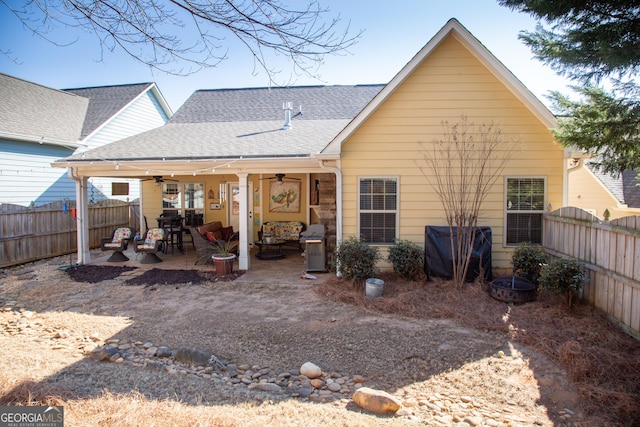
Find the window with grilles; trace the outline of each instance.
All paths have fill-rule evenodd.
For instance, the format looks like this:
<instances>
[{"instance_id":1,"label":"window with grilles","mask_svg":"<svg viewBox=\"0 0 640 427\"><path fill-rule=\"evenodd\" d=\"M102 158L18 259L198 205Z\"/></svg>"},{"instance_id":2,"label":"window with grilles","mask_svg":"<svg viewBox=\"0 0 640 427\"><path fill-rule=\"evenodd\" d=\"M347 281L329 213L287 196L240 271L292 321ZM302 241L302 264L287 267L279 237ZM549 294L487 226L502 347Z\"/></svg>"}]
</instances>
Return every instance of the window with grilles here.
<instances>
[{"instance_id":1,"label":"window with grilles","mask_svg":"<svg viewBox=\"0 0 640 427\"><path fill-rule=\"evenodd\" d=\"M393 244L397 236L398 200L398 178L392 178L368 177L359 179L359 231L367 243L380 244Z\"/></svg>"}]
</instances>

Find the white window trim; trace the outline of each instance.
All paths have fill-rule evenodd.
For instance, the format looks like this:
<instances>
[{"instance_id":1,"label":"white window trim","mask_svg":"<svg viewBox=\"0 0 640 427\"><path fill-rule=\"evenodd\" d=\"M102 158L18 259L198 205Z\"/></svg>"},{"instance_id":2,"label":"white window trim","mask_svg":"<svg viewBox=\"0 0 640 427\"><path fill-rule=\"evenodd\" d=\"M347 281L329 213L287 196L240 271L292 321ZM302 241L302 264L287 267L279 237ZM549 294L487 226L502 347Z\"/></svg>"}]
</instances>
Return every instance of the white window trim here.
<instances>
[{"instance_id":1,"label":"white window trim","mask_svg":"<svg viewBox=\"0 0 640 427\"><path fill-rule=\"evenodd\" d=\"M503 198L502 202L503 206L503 237L502 239L503 247L512 248L517 247L519 244L506 243L508 230L507 227L507 213L512 213L539 212L543 214L547 211L546 207L548 204L548 197L547 178L546 176L532 175L511 175L507 176L504 176L503 189ZM543 179L544 183L544 208L540 211L508 211L507 208L508 179ZM544 238L544 228L542 231Z\"/></svg>"},{"instance_id":2,"label":"white window trim","mask_svg":"<svg viewBox=\"0 0 640 427\"><path fill-rule=\"evenodd\" d=\"M377 179L390 180L392 179L396 181L396 205L395 214L396 212L395 221L395 235L394 239L399 239L400 231L399 227L400 225L400 176L398 175L383 176L379 175L365 175L361 176L357 176L357 185L356 208L356 217L357 237L359 241L361 237L360 216L361 211L360 202L360 196L361 180L366 179ZM393 245L393 243L369 243L373 246L386 247ZM383 213L393 212L389 210L369 210L366 212Z\"/></svg>"},{"instance_id":3,"label":"white window trim","mask_svg":"<svg viewBox=\"0 0 640 427\"><path fill-rule=\"evenodd\" d=\"M185 182L176 182L171 184L177 184L180 196L180 206L181 207L174 209L178 211L179 215L185 218L187 211L191 211L202 210L204 214L206 203L206 194L203 193L203 207L199 208L187 208L185 199L186 195L186 186L190 184L201 184L203 188L203 192L206 187L206 183L203 181L191 182L190 180ZM164 195L164 185L169 183L164 183L161 187L161 199ZM162 207L161 210L175 210L171 208L166 208Z\"/></svg>"}]
</instances>

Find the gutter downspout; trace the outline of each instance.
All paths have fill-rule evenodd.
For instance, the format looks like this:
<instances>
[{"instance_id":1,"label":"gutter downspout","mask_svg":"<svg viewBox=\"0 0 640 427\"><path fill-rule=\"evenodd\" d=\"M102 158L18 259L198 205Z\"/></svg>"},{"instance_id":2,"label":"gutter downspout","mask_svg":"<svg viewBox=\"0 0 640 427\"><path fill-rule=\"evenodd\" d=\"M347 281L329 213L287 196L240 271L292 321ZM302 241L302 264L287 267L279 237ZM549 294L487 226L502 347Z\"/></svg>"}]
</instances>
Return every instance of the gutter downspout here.
<instances>
[{"instance_id":1,"label":"gutter downspout","mask_svg":"<svg viewBox=\"0 0 640 427\"><path fill-rule=\"evenodd\" d=\"M572 155L573 153L569 150L565 148L563 158L563 174L562 179L563 183L562 200L562 207L568 206L569 190L569 170L581 165L581 159L579 158L576 166L572 167L570 165L571 160L573 159Z\"/></svg>"},{"instance_id":2,"label":"gutter downspout","mask_svg":"<svg viewBox=\"0 0 640 427\"><path fill-rule=\"evenodd\" d=\"M325 160L320 160L320 165L321 169L334 173L336 177L336 248L341 244L343 239L342 226L342 175L340 166L341 162L338 158L336 167L328 166L325 164ZM339 263L336 269L336 276L341 277L341 273Z\"/></svg>"},{"instance_id":3,"label":"gutter downspout","mask_svg":"<svg viewBox=\"0 0 640 427\"><path fill-rule=\"evenodd\" d=\"M76 212L77 242L77 263L80 265L87 264L90 260L90 255L88 238L89 234L88 229L88 205L87 182L87 178L82 178L77 176L73 167L67 167L67 173L68 177L76 182Z\"/></svg>"}]
</instances>

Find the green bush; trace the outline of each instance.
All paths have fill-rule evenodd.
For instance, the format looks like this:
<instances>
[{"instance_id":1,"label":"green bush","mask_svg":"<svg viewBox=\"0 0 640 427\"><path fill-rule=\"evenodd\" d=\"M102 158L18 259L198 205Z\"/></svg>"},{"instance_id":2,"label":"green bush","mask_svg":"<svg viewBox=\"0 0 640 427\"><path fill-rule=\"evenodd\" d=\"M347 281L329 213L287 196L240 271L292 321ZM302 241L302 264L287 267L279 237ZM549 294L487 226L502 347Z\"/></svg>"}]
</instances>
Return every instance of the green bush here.
<instances>
[{"instance_id":1,"label":"green bush","mask_svg":"<svg viewBox=\"0 0 640 427\"><path fill-rule=\"evenodd\" d=\"M424 278L424 249L409 240L396 240L394 245L389 248L388 260L393 266L393 271L398 274L409 280L418 280Z\"/></svg>"},{"instance_id":2,"label":"green bush","mask_svg":"<svg viewBox=\"0 0 640 427\"><path fill-rule=\"evenodd\" d=\"M543 251L541 246L533 245L526 243L521 243L515 250L513 253L511 263L513 267L513 273L526 278L537 285L539 279L542 266L548 262L548 257Z\"/></svg>"},{"instance_id":3,"label":"green bush","mask_svg":"<svg viewBox=\"0 0 640 427\"><path fill-rule=\"evenodd\" d=\"M550 290L558 294L567 294L569 307L573 305L574 296L581 290L584 284L585 278L584 264L576 260L557 259L543 266L539 280L540 285L544 289Z\"/></svg>"},{"instance_id":4,"label":"green bush","mask_svg":"<svg viewBox=\"0 0 640 427\"><path fill-rule=\"evenodd\" d=\"M341 243L336 250L336 259L343 277L354 282L362 282L369 278L375 277L377 272L376 263L382 258L378 247L368 245L362 237L360 240L353 236L351 236Z\"/></svg>"}]
</instances>

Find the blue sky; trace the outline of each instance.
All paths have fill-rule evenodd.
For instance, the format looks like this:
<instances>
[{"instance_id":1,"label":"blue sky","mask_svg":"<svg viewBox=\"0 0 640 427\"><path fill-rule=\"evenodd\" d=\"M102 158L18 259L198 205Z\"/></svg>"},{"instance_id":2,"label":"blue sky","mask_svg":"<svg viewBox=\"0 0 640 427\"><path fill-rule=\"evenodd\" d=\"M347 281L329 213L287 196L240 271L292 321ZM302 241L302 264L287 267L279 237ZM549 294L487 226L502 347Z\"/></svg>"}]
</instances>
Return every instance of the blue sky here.
<instances>
[{"instance_id":1,"label":"blue sky","mask_svg":"<svg viewBox=\"0 0 640 427\"><path fill-rule=\"evenodd\" d=\"M531 17L499 6L495 0L408 0L400 1L378 0L319 0L335 14L339 13L344 23L350 20L352 30L365 30L357 44L349 49L349 54L338 56L327 56L318 71L322 79L316 80L308 77L291 75L291 65L283 61L271 64L283 71L274 79L280 84L291 82L296 85L387 83L428 41L451 18L456 18L473 34L542 101L549 105L544 95L551 90L567 91L567 81L533 58L530 50L517 39L518 31L535 29L536 22ZM0 5L0 51L10 51L14 60L0 53L0 72L54 88L70 88L146 82L156 82L174 111L196 90L203 89L250 87L264 87L270 84L264 72L255 73L250 53L228 35L230 49L226 60L213 69L206 69L188 76L169 75L140 64L119 50L102 52L94 36L71 29L59 30L49 35L59 41L79 40L66 47L55 46L34 35L21 24L4 6Z\"/></svg>"}]
</instances>

